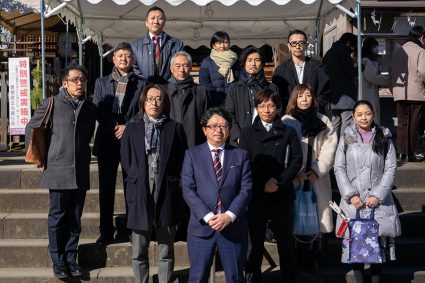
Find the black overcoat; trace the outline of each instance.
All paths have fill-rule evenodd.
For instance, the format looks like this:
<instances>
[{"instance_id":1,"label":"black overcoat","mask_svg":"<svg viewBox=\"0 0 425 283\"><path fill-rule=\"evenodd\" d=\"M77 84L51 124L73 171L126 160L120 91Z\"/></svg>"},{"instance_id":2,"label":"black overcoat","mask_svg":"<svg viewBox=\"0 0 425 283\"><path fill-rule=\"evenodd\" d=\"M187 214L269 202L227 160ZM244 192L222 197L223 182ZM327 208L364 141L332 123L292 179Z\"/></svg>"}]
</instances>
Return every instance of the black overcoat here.
<instances>
[{"instance_id":1,"label":"black overcoat","mask_svg":"<svg viewBox=\"0 0 425 283\"><path fill-rule=\"evenodd\" d=\"M146 81L135 75L131 76L128 83L120 111L123 114L117 115L114 109L115 92L117 83L110 74L106 76L96 79L93 102L98 108L97 120L99 124L96 133L93 149L93 154L98 157L102 155L110 156L111 152L119 151L120 142L115 136L115 127L117 124L124 125L139 111L138 106L139 96L145 85Z\"/></svg>"},{"instance_id":2,"label":"black overcoat","mask_svg":"<svg viewBox=\"0 0 425 283\"><path fill-rule=\"evenodd\" d=\"M152 205L149 186L148 157L145 151L145 124L142 118L138 114L128 122L121 140L121 164L127 175L125 180L127 188L126 193L126 200L128 207L128 215L127 228L135 230L147 231L152 220L157 227L163 227L177 225L180 219L180 212L184 203L182 196L180 181L180 176L184 155L187 145L184 130L181 124L169 119L164 124L161 136L161 145L159 161L159 170L157 184L157 188L159 188L158 197L156 205Z\"/></svg>"},{"instance_id":3,"label":"black overcoat","mask_svg":"<svg viewBox=\"0 0 425 283\"><path fill-rule=\"evenodd\" d=\"M303 156L299 141L295 130L291 127L283 125L282 121L278 118L274 120L271 130L267 132L258 116L257 116L252 126L247 127L242 130L240 138L240 147L248 151L252 166L253 186L253 197L251 201L259 203L265 201L269 198L278 198L282 200L294 200L294 191L292 183L293 178L297 175L302 165L302 160ZM268 193L264 192L265 183L271 178L275 178L278 182L279 190L275 193ZM286 167L284 160L288 161ZM288 151L289 155L285 156Z\"/></svg>"}]
</instances>

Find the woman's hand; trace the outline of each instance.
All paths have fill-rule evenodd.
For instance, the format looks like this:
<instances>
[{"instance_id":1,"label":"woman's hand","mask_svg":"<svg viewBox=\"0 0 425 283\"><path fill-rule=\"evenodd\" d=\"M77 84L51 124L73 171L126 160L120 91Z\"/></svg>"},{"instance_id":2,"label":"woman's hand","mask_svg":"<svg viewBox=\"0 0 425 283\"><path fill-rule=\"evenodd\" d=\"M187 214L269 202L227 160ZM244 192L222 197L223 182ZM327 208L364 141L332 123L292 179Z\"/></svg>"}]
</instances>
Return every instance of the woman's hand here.
<instances>
[{"instance_id":1,"label":"woman's hand","mask_svg":"<svg viewBox=\"0 0 425 283\"><path fill-rule=\"evenodd\" d=\"M368 197L365 201L365 205L371 208L376 207L378 205L379 201L375 196L370 196L372 197Z\"/></svg>"},{"instance_id":2,"label":"woman's hand","mask_svg":"<svg viewBox=\"0 0 425 283\"><path fill-rule=\"evenodd\" d=\"M301 181L306 181L308 178L305 172L303 171L301 172L297 175L297 178Z\"/></svg>"},{"instance_id":3,"label":"woman's hand","mask_svg":"<svg viewBox=\"0 0 425 283\"><path fill-rule=\"evenodd\" d=\"M354 196L350 198L350 202L356 209L360 209L364 205L360 198L358 197L360 196Z\"/></svg>"},{"instance_id":4,"label":"woman's hand","mask_svg":"<svg viewBox=\"0 0 425 283\"><path fill-rule=\"evenodd\" d=\"M310 171L306 173L306 176L308 180L312 183L315 183L319 177L317 175L313 170L310 170Z\"/></svg>"}]
</instances>

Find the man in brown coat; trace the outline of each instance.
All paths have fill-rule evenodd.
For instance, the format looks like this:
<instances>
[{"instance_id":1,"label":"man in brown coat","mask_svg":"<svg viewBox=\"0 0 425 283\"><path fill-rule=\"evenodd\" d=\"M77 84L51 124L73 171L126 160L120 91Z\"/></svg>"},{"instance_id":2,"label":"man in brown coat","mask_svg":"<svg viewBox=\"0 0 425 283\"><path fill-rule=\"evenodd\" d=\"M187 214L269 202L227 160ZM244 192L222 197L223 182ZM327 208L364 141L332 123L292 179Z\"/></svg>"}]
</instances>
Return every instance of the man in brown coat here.
<instances>
[{"instance_id":1,"label":"man in brown coat","mask_svg":"<svg viewBox=\"0 0 425 283\"><path fill-rule=\"evenodd\" d=\"M424 28L421 26L414 26L409 33L409 41L399 48L393 54L390 69L392 91L396 107L396 111L398 120L397 131L397 142L398 162L419 161L414 153L414 150L418 134L418 127L423 114L423 105L425 101L425 50L423 47L425 40Z\"/></svg>"}]
</instances>

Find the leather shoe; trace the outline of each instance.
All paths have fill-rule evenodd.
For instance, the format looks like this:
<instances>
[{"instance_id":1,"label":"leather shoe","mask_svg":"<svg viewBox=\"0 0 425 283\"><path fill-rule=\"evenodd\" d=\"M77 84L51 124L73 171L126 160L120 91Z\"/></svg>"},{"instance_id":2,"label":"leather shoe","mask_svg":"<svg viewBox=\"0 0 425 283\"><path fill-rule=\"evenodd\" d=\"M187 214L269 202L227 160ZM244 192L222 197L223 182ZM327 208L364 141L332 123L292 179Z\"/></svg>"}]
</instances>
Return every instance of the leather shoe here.
<instances>
[{"instance_id":1,"label":"leather shoe","mask_svg":"<svg viewBox=\"0 0 425 283\"><path fill-rule=\"evenodd\" d=\"M111 235L101 234L97 240L96 241L97 244L102 245L107 245L113 242L114 240L114 239L113 235Z\"/></svg>"},{"instance_id":2,"label":"leather shoe","mask_svg":"<svg viewBox=\"0 0 425 283\"><path fill-rule=\"evenodd\" d=\"M68 267L69 271L72 275L73 276L81 276L82 274L82 268L75 262L70 262L72 263L68 263Z\"/></svg>"},{"instance_id":3,"label":"leather shoe","mask_svg":"<svg viewBox=\"0 0 425 283\"><path fill-rule=\"evenodd\" d=\"M57 263L54 263L53 266L53 272L55 277L59 279L63 279L69 277L69 272L67 267L65 263L61 262Z\"/></svg>"}]
</instances>

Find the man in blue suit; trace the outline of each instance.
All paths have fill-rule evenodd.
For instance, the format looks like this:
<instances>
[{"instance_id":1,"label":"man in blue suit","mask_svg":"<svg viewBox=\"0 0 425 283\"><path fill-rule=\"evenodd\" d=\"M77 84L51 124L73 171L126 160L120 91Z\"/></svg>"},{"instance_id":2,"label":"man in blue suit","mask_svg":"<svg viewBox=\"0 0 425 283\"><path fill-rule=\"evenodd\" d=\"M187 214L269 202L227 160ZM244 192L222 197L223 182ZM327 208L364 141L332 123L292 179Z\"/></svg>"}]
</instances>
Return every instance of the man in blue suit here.
<instances>
[{"instance_id":1,"label":"man in blue suit","mask_svg":"<svg viewBox=\"0 0 425 283\"><path fill-rule=\"evenodd\" d=\"M228 113L219 108L210 108L201 119L201 123L207 142L186 151L182 172L183 196L191 211L188 229L187 241L190 263L189 283L207 282L210 269L216 248L218 249L226 277L226 282L231 283L245 282L243 271L246 259L247 237L246 209L250 199L252 183L250 162L246 151L226 144L229 134L231 119Z\"/></svg>"}]
</instances>

